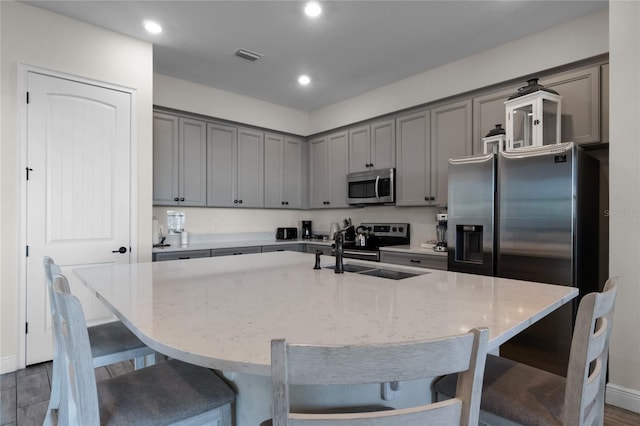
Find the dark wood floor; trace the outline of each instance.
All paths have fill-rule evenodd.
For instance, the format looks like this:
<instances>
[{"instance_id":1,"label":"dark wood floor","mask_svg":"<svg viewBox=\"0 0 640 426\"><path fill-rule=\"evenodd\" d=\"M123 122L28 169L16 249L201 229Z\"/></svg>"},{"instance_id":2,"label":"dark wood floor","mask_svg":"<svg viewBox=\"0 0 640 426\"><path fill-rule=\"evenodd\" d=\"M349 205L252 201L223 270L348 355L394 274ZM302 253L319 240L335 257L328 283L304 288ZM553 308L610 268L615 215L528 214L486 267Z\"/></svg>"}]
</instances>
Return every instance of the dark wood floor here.
<instances>
[{"instance_id":1,"label":"dark wood floor","mask_svg":"<svg viewBox=\"0 0 640 426\"><path fill-rule=\"evenodd\" d=\"M50 362L33 366L11 373L0 375L1 406L0 415L0 426L10 425L15 426L38 426L42 425L49 399L52 370ZM604 426L640 426L640 414L607 405L605 409ZM97 382L133 370L133 362L124 362L96 369L96 376Z\"/></svg>"}]
</instances>

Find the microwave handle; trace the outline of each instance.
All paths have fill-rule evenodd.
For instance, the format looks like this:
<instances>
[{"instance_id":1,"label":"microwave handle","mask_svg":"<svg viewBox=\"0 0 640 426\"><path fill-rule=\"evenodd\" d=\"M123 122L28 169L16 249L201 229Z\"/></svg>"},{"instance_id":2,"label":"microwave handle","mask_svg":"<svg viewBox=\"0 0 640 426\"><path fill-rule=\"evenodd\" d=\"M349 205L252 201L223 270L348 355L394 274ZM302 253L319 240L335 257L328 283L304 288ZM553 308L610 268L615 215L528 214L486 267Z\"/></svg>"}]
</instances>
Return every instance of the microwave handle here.
<instances>
[{"instance_id":1,"label":"microwave handle","mask_svg":"<svg viewBox=\"0 0 640 426\"><path fill-rule=\"evenodd\" d=\"M379 202L380 199L379 194L379 185L380 175L376 176L375 188L375 192L376 198Z\"/></svg>"}]
</instances>

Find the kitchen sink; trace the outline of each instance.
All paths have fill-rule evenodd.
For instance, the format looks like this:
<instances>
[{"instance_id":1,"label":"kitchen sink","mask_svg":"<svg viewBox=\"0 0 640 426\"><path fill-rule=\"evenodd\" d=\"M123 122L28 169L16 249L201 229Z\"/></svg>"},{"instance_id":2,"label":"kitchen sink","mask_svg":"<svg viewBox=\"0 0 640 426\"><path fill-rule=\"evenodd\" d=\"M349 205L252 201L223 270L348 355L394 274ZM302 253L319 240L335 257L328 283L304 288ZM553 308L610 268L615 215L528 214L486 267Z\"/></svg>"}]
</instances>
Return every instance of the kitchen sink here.
<instances>
[{"instance_id":1,"label":"kitchen sink","mask_svg":"<svg viewBox=\"0 0 640 426\"><path fill-rule=\"evenodd\" d=\"M379 268L373 268L371 267L353 264L345 264L343 268L345 272L358 273L358 274L395 280L399 280L421 275L427 274L427 271L418 273ZM335 264L330 266L326 266L323 268L335 270Z\"/></svg>"}]
</instances>

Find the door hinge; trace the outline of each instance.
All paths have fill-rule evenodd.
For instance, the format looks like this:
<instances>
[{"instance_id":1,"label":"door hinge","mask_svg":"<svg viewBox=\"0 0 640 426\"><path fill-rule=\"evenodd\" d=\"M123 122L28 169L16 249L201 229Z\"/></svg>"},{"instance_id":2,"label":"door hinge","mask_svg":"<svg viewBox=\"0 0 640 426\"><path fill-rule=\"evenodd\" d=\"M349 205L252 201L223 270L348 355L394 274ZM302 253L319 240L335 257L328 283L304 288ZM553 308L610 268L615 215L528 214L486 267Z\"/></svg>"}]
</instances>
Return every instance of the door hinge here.
<instances>
[{"instance_id":1,"label":"door hinge","mask_svg":"<svg viewBox=\"0 0 640 426\"><path fill-rule=\"evenodd\" d=\"M28 167L26 167L26 180L29 180L29 175L32 170L33 172L33 169Z\"/></svg>"},{"instance_id":2,"label":"door hinge","mask_svg":"<svg viewBox=\"0 0 640 426\"><path fill-rule=\"evenodd\" d=\"M27 244L26 249L26 257L29 257L29 247Z\"/></svg>"},{"instance_id":3,"label":"door hinge","mask_svg":"<svg viewBox=\"0 0 640 426\"><path fill-rule=\"evenodd\" d=\"M28 334L28 322L26 322L25 325L25 334Z\"/></svg>"},{"instance_id":4,"label":"door hinge","mask_svg":"<svg viewBox=\"0 0 640 426\"><path fill-rule=\"evenodd\" d=\"M26 95L26 103L29 104L29 93L27 90Z\"/></svg>"}]
</instances>

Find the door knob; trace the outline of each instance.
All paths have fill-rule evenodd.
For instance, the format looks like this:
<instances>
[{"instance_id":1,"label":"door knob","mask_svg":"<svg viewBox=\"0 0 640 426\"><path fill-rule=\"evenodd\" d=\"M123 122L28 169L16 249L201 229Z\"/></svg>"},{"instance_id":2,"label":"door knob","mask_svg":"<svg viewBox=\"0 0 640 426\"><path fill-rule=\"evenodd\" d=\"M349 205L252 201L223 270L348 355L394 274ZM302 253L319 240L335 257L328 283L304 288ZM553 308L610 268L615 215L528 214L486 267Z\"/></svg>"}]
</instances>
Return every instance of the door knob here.
<instances>
[{"instance_id":1,"label":"door knob","mask_svg":"<svg viewBox=\"0 0 640 426\"><path fill-rule=\"evenodd\" d=\"M112 251L112 253L119 253L123 254L127 252L127 248L123 246L121 247L117 250Z\"/></svg>"}]
</instances>

